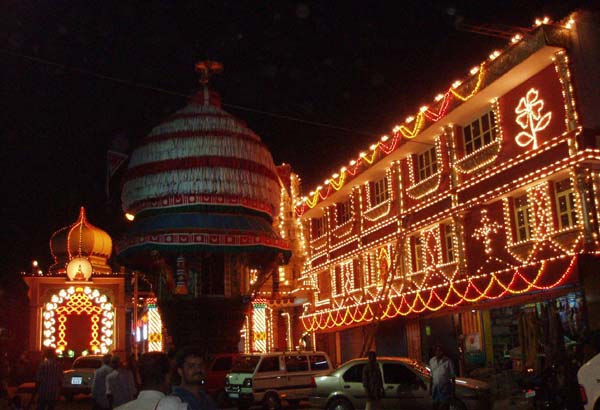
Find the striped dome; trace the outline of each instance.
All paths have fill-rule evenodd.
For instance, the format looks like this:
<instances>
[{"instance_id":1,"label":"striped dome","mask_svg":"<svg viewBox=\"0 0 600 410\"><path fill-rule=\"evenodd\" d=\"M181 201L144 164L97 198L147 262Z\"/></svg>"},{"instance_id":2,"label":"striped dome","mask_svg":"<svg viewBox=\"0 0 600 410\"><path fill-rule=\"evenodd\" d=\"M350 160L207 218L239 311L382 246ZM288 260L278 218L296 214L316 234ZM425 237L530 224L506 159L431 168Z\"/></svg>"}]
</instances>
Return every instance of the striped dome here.
<instances>
[{"instance_id":1,"label":"striped dome","mask_svg":"<svg viewBox=\"0 0 600 410\"><path fill-rule=\"evenodd\" d=\"M123 210L138 217L140 214L178 210L216 210L226 212L261 214L271 219L276 213L279 203L280 188L272 156L258 136L239 120L222 110L218 94L205 87L186 106L155 127L132 154L122 192L122 202Z\"/></svg>"}]
</instances>

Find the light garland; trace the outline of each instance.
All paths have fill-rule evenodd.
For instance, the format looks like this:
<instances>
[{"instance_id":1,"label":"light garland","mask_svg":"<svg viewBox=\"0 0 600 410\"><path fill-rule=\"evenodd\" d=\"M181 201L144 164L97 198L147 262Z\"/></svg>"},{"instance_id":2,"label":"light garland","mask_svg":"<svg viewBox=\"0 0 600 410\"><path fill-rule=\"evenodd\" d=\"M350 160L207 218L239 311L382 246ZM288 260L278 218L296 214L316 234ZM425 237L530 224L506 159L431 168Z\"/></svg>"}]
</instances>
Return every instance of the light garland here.
<instances>
[{"instance_id":1,"label":"light garland","mask_svg":"<svg viewBox=\"0 0 600 410\"><path fill-rule=\"evenodd\" d=\"M411 128L406 125L398 125L393 128L393 135L391 139L385 134L380 141L372 145L372 153L368 155L362 152L357 159L350 161L350 168L342 167L339 173L335 173L328 181L324 190L318 189L312 192L308 196L297 202L296 212L300 217L307 209L314 208L319 201L327 198L332 194L339 190L347 183L348 177L355 176L360 172L364 164L369 165L374 162L378 151L384 155L388 154L398 147L402 139L414 139L425 127L426 120L435 123L444 118L450 107L452 99L462 103L468 101L480 91L485 74L487 62L483 61L478 67L473 67L470 71L471 76L477 75L477 80L468 94L462 94L456 89L463 84L460 80L453 82L446 92L438 94L434 99L438 107L437 112L426 106L421 107L417 114L407 117L406 124L415 123ZM559 51L556 58L557 62L557 71L561 76L561 83L569 84L564 89L563 94L569 115L567 129L572 130L577 128L577 117L568 67L568 59L564 51ZM525 37L520 35L514 35L503 52L497 50L492 52L489 57L489 61L495 60L505 51L511 49L523 41L527 41ZM574 26L574 20L570 17L566 23L558 22L555 24L570 31ZM546 18L537 20L541 22L552 22ZM536 27L544 23L533 25Z\"/></svg>"},{"instance_id":2,"label":"light garland","mask_svg":"<svg viewBox=\"0 0 600 410\"><path fill-rule=\"evenodd\" d=\"M382 155L387 155L396 149L402 138L408 139L412 139L418 135L424 127L427 119L432 122L437 122L445 116L450 106L451 99L455 98L463 102L467 101L475 95L479 90L482 84L485 63L482 63L478 71L478 75L476 83L472 91L466 96L461 95L452 87L444 94L441 101L437 112L431 110L427 107L423 107L416 115L415 119L407 122L414 122L414 126L410 128L404 125L396 126L393 130L393 138L387 145L386 142L390 139L386 136L382 137L381 141L371 146L371 154L361 152L356 160L352 160L350 164L352 170L346 167L342 167L339 173L327 181L327 186L324 191L320 186L308 196L302 199L295 211L300 215L305 211L304 206L311 208L315 207L318 202L330 196L333 192L338 191L343 187L349 175L353 176L360 172L360 167L364 164L370 165L375 162L378 152Z\"/></svg>"},{"instance_id":3,"label":"light garland","mask_svg":"<svg viewBox=\"0 0 600 410\"><path fill-rule=\"evenodd\" d=\"M567 268L557 280L547 285L541 285L540 280L546 271L547 261L542 261L534 277L530 280L517 269L508 281L504 281L496 274L490 274L484 291L474 283L478 278L457 281L444 286L437 286L411 293L406 293L399 297L390 298L384 302L384 309L380 319L387 319L421 313L428 311L434 312L446 307L455 307L467 303L476 303L483 300L494 300L510 295L519 295L534 290L544 291L557 287L570 277L576 266L577 257L573 256L569 261ZM321 313L306 314L301 317L305 330L310 331L315 331L344 326L371 321L375 319L374 304L380 301L348 306L335 310L331 310ZM526 286L519 288L515 285L521 280ZM498 285L502 290L498 292L494 290L494 285ZM437 292L445 290L446 294L442 296ZM463 286L465 290L459 291L458 286ZM454 296L455 302L451 301ZM426 293L425 297L422 293Z\"/></svg>"}]
</instances>

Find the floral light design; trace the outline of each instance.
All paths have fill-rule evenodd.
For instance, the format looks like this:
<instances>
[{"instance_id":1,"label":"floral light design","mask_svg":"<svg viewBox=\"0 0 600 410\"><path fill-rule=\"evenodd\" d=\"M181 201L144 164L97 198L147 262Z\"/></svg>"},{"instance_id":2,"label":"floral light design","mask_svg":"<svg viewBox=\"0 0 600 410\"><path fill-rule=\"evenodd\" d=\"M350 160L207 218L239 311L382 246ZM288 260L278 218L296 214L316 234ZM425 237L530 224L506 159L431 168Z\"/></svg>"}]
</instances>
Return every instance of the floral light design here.
<instances>
[{"instance_id":1,"label":"floral light design","mask_svg":"<svg viewBox=\"0 0 600 410\"><path fill-rule=\"evenodd\" d=\"M514 139L520 147L526 147L531 143L533 149L538 148L537 133L545 129L551 121L552 113L548 112L542 115L542 110L545 102L539 98L539 94L536 89L532 88L527 92L526 96L521 98L515 112L517 114L516 121L520 127L526 131L521 131Z\"/></svg>"}]
</instances>

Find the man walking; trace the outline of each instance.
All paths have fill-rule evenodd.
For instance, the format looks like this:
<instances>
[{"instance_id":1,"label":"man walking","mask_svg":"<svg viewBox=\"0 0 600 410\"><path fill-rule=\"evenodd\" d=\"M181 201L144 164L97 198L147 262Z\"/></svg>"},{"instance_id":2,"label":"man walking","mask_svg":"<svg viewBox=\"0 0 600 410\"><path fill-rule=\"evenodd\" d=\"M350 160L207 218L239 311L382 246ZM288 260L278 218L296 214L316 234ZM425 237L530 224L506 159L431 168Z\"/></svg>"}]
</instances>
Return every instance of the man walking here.
<instances>
[{"instance_id":1,"label":"man walking","mask_svg":"<svg viewBox=\"0 0 600 410\"><path fill-rule=\"evenodd\" d=\"M430 393L432 397L434 410L448 410L454 397L455 385L455 374L454 367L451 360L445 355L441 345L436 345L434 349L434 356L430 360L431 378Z\"/></svg>"},{"instance_id":2,"label":"man walking","mask_svg":"<svg viewBox=\"0 0 600 410\"><path fill-rule=\"evenodd\" d=\"M111 354L105 354L102 359L103 365L94 371L94 378L91 390L92 396L92 410L109 410L110 406L106 394L106 378L113 370L110 366L111 358Z\"/></svg>"},{"instance_id":3,"label":"man walking","mask_svg":"<svg viewBox=\"0 0 600 410\"><path fill-rule=\"evenodd\" d=\"M106 393L110 408L112 409L133 400L136 393L136 388L133 373L126 367L122 365L118 356L113 356L111 360L111 366L114 370L106 377Z\"/></svg>"},{"instance_id":4,"label":"man walking","mask_svg":"<svg viewBox=\"0 0 600 410\"><path fill-rule=\"evenodd\" d=\"M362 382L366 392L367 397L367 401L365 410L379 410L382 408L381 404L381 400L384 396L383 378L378 364L376 358L376 352L370 351L368 354L368 362L363 369L362 378Z\"/></svg>"},{"instance_id":5,"label":"man walking","mask_svg":"<svg viewBox=\"0 0 600 410\"><path fill-rule=\"evenodd\" d=\"M50 348L45 351L45 359L40 365L37 372L35 390L38 396L38 410L53 410L57 401L60 399L63 377L63 371L62 366L56 359L56 354L54 350Z\"/></svg>"},{"instance_id":6,"label":"man walking","mask_svg":"<svg viewBox=\"0 0 600 410\"><path fill-rule=\"evenodd\" d=\"M190 410L217 410L216 404L211 397L207 395L204 389L204 362L201 353L197 350L189 349L182 349L176 356L176 368L181 380L181 384L173 389L173 395L179 397L183 402L187 403Z\"/></svg>"}]
</instances>

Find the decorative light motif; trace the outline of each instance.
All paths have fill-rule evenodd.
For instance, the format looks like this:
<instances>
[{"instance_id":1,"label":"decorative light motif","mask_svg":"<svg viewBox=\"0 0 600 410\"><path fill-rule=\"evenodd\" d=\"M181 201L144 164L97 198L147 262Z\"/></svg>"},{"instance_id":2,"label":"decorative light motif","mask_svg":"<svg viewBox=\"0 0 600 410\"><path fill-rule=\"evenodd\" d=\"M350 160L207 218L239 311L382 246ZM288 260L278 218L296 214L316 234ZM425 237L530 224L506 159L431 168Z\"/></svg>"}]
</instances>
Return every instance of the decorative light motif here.
<instances>
[{"instance_id":1,"label":"decorative light motif","mask_svg":"<svg viewBox=\"0 0 600 410\"><path fill-rule=\"evenodd\" d=\"M514 138L519 146L526 147L531 143L533 149L538 149L537 133L545 129L549 124L552 117L552 113L548 112L542 115L541 112L543 108L544 104L543 100L539 99L539 94L537 90L533 88L527 92L526 96L521 98L515 112L517 114L516 121L520 127L527 131L522 131Z\"/></svg>"},{"instance_id":2,"label":"decorative light motif","mask_svg":"<svg viewBox=\"0 0 600 410\"><path fill-rule=\"evenodd\" d=\"M93 268L91 264L88 259L80 256L71 259L66 268L67 275L71 281L88 281L92 274Z\"/></svg>"},{"instance_id":3,"label":"decorative light motif","mask_svg":"<svg viewBox=\"0 0 600 410\"><path fill-rule=\"evenodd\" d=\"M483 209L481 212L480 226L476 229L474 231L473 237L476 239L481 240L484 245L485 253L489 255L492 253L491 240L491 234L495 234L498 233L501 226L495 222L491 222L487 214L487 209Z\"/></svg>"},{"instance_id":4,"label":"decorative light motif","mask_svg":"<svg viewBox=\"0 0 600 410\"><path fill-rule=\"evenodd\" d=\"M106 295L101 294L99 290L88 287L77 287L71 286L51 296L50 301L45 304L43 314L42 344L46 347L51 347L63 353L67 347L66 332L68 316L85 314L90 316L92 322L89 347L93 353L107 353L113 344L114 310Z\"/></svg>"},{"instance_id":5,"label":"decorative light motif","mask_svg":"<svg viewBox=\"0 0 600 410\"><path fill-rule=\"evenodd\" d=\"M273 346L272 312L272 309L267 304L265 299L255 299L252 303L252 329L253 351L258 352L262 352L264 353L272 350Z\"/></svg>"},{"instance_id":6,"label":"decorative light motif","mask_svg":"<svg viewBox=\"0 0 600 410\"><path fill-rule=\"evenodd\" d=\"M147 315L148 321L148 351L152 352L154 351L161 352L163 351L162 328L162 322L160 313L156 304L156 298L147 298L147 307L148 311Z\"/></svg>"}]
</instances>

